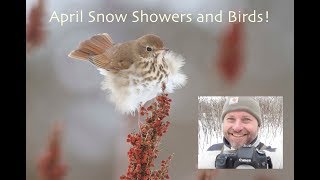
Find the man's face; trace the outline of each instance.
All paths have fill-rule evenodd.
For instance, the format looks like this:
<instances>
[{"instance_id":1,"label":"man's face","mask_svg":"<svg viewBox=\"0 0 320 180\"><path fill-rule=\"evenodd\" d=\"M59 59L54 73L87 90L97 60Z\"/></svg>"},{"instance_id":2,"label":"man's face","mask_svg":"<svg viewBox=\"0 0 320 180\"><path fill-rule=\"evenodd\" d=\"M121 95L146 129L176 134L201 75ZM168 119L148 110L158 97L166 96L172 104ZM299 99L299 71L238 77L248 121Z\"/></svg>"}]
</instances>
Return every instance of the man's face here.
<instances>
[{"instance_id":1,"label":"man's face","mask_svg":"<svg viewBox=\"0 0 320 180\"><path fill-rule=\"evenodd\" d=\"M224 118L223 129L224 136L229 142L233 148L237 149L246 144L246 145L251 143L257 136L259 128L258 126L258 122L255 117L248 113L243 111L234 111L226 114Z\"/></svg>"}]
</instances>

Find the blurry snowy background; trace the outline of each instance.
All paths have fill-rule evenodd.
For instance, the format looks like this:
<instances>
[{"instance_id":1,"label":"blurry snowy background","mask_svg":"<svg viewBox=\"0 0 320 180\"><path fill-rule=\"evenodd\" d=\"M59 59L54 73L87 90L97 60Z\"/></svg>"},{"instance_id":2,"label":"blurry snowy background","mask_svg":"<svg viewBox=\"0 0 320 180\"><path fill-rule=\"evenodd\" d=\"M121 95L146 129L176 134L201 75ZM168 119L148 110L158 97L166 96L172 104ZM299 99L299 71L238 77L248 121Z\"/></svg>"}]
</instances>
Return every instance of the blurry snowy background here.
<instances>
[{"instance_id":1,"label":"blurry snowy background","mask_svg":"<svg viewBox=\"0 0 320 180\"><path fill-rule=\"evenodd\" d=\"M46 146L49 131L53 123L59 120L65 124L62 147L63 159L71 168L68 173L67 180L94 180L117 179L126 172L128 143L125 136L135 128L136 123L130 125L127 118L115 112L114 107L107 99L106 93L100 89L100 84L103 78L95 68L88 63L74 60L67 57L68 53L77 47L78 43L94 34L105 32L109 33L115 42L121 42L137 38L147 33L154 33L160 36L168 48L186 57L186 63L182 70L189 78L186 86L170 96L173 100L170 117L171 125L168 132L163 138L159 160L163 159L175 152L169 172L173 180L187 180L196 179L198 146L198 96L214 96L237 95L262 96L283 96L283 146L284 170L268 171L278 179L293 180L293 120L294 95L293 97L294 35L293 1L287 0L236 0L208 0L204 1L190 0L177 1L163 0L142 1L108 0L94 0L90 1L78 0L62 1L44 0L44 7L45 13L43 18L45 35L45 40L41 46L33 48L27 55L26 64L26 96L27 113L26 122L26 179L31 180L37 179L36 172L36 159ZM245 45L243 72L237 81L231 84L226 84L214 66L217 50L219 43L218 39L227 27L227 23L159 23L132 23L128 21L124 23L68 23L61 27L59 23L48 23L52 12L71 13L81 9L87 11L94 10L107 13L130 13L136 10L142 10L146 12L169 13L212 13L222 10L226 11L236 9L269 10L269 23L245 23ZM234 178L248 180L256 174L265 172L257 170L249 174L245 171L221 171L217 178L222 180ZM38 0L26 0L27 18L32 6L36 4Z\"/></svg>"}]
</instances>

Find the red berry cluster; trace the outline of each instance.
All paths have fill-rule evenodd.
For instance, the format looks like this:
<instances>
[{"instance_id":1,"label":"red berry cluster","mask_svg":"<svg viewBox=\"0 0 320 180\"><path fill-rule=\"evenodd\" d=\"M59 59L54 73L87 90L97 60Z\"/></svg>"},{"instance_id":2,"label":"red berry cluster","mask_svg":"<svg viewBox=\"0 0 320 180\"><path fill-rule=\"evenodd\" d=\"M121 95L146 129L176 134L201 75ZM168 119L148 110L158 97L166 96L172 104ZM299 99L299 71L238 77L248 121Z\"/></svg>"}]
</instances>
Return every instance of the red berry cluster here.
<instances>
[{"instance_id":1,"label":"red berry cluster","mask_svg":"<svg viewBox=\"0 0 320 180\"><path fill-rule=\"evenodd\" d=\"M28 16L28 22L26 26L26 33L27 47L27 51L29 51L33 48L37 46L40 46L44 41L45 37L44 24L43 19L45 15L45 7L44 0L38 0L38 2L32 7Z\"/></svg>"},{"instance_id":2,"label":"red berry cluster","mask_svg":"<svg viewBox=\"0 0 320 180\"><path fill-rule=\"evenodd\" d=\"M168 94L163 93L156 97L156 101L146 108L141 106L140 111L140 115L146 117L144 123L140 127L140 131L136 133L132 133L128 135L127 140L132 146L128 152L128 158L129 164L126 175L122 175L119 179L126 180L131 179L146 180L152 180L169 179L168 170L169 164L172 158L172 155L169 156L167 160L162 160L160 169L156 170L152 170L155 166L154 161L158 156L159 151L158 148L162 135L167 132L170 121L163 122L165 117L169 116L169 114L171 99L168 98Z\"/></svg>"},{"instance_id":3,"label":"red berry cluster","mask_svg":"<svg viewBox=\"0 0 320 180\"><path fill-rule=\"evenodd\" d=\"M37 170L39 177L40 180L63 180L67 174L68 167L66 164L62 162L61 157L61 144L62 124L60 123L56 123L50 133L49 139L48 140L49 142L45 150L39 157L37 163Z\"/></svg>"}]
</instances>

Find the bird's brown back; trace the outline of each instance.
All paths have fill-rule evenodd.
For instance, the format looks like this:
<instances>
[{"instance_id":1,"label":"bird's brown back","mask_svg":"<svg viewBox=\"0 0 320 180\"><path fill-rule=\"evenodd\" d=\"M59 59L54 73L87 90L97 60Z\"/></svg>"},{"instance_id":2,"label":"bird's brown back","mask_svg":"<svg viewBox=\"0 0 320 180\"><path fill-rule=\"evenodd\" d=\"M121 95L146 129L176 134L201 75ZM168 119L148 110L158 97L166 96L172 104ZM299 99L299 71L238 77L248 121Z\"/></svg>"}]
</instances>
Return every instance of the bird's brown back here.
<instances>
[{"instance_id":1,"label":"bird's brown back","mask_svg":"<svg viewBox=\"0 0 320 180\"><path fill-rule=\"evenodd\" d=\"M132 40L127 42L115 45L114 47L110 49L112 55L110 56L110 60L116 67L116 68L120 70L127 69L136 61L140 58L135 49L134 50L136 41L134 40Z\"/></svg>"}]
</instances>

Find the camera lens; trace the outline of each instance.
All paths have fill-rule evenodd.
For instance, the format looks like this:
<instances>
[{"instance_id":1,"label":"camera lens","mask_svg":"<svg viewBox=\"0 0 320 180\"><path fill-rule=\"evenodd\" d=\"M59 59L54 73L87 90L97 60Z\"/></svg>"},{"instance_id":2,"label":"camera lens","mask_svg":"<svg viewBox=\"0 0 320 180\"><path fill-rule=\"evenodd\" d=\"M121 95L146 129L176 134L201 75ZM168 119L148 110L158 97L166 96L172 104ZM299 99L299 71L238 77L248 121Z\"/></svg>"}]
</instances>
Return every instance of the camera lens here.
<instances>
[{"instance_id":1,"label":"camera lens","mask_svg":"<svg viewBox=\"0 0 320 180\"><path fill-rule=\"evenodd\" d=\"M238 166L234 169L255 169L253 166L249 165L248 165L243 164Z\"/></svg>"}]
</instances>

